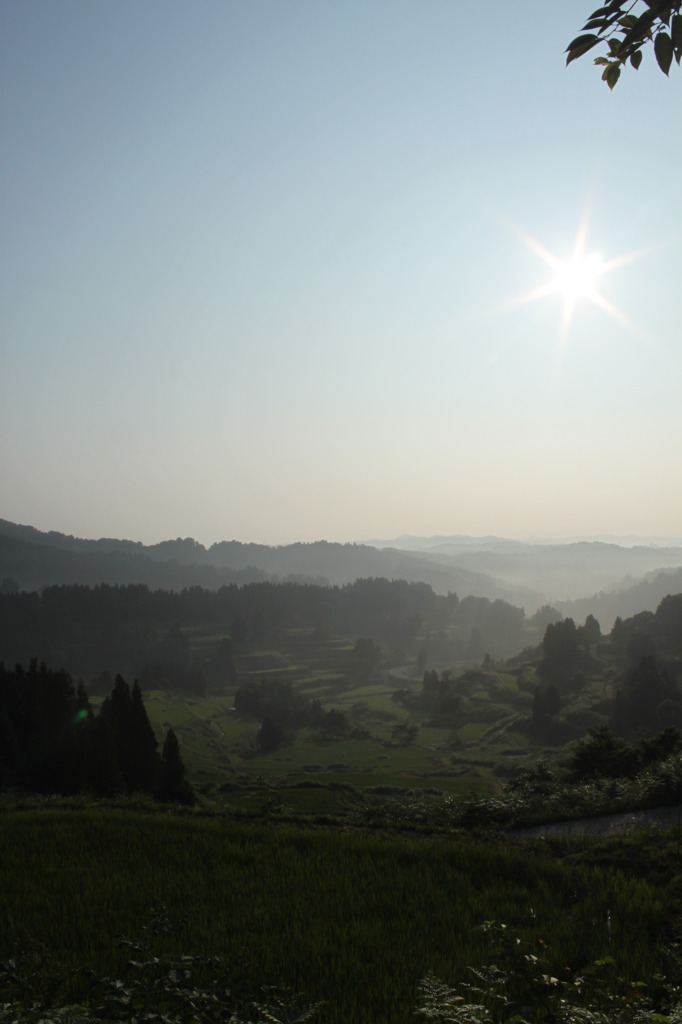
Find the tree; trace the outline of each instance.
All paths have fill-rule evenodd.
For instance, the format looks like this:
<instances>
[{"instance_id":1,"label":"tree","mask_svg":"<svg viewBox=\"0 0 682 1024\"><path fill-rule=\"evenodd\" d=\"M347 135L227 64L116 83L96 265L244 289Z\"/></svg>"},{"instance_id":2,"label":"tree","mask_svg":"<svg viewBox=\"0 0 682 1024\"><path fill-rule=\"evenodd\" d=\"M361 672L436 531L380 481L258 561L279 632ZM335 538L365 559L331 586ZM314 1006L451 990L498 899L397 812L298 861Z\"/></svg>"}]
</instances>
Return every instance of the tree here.
<instances>
[{"instance_id":1,"label":"tree","mask_svg":"<svg viewBox=\"0 0 682 1024\"><path fill-rule=\"evenodd\" d=\"M232 639L235 644L242 644L245 642L247 635L247 625L245 619L240 614L233 619L230 625L230 634Z\"/></svg>"},{"instance_id":2,"label":"tree","mask_svg":"<svg viewBox=\"0 0 682 1024\"><path fill-rule=\"evenodd\" d=\"M441 684L436 669L428 671L428 670L424 672L422 688L423 695L430 698L438 696L441 691Z\"/></svg>"},{"instance_id":3,"label":"tree","mask_svg":"<svg viewBox=\"0 0 682 1024\"><path fill-rule=\"evenodd\" d=\"M118 766L128 791L154 792L157 784L159 767L158 745L144 705L139 684L135 681L132 692L124 679L118 674L111 696L105 701L101 712L110 727L115 747Z\"/></svg>"},{"instance_id":4,"label":"tree","mask_svg":"<svg viewBox=\"0 0 682 1024\"><path fill-rule=\"evenodd\" d=\"M592 614L588 614L584 626L579 628L579 641L587 647L597 643L601 638L601 630L599 622Z\"/></svg>"},{"instance_id":5,"label":"tree","mask_svg":"<svg viewBox=\"0 0 682 1024\"><path fill-rule=\"evenodd\" d=\"M158 779L159 767L158 744L144 705L139 683L135 680L131 694L130 715L131 738L133 747L132 777L129 781L130 789L148 792L154 792Z\"/></svg>"},{"instance_id":6,"label":"tree","mask_svg":"<svg viewBox=\"0 0 682 1024\"><path fill-rule=\"evenodd\" d=\"M587 731L589 735L574 746L566 764L572 777L576 780L586 780L598 777L616 778L632 776L636 773L638 762L637 751L612 733L607 726Z\"/></svg>"},{"instance_id":7,"label":"tree","mask_svg":"<svg viewBox=\"0 0 682 1024\"><path fill-rule=\"evenodd\" d=\"M88 733L88 747L86 788L97 796L110 797L124 791L125 785L118 763L114 738L108 718L101 714L91 721Z\"/></svg>"},{"instance_id":8,"label":"tree","mask_svg":"<svg viewBox=\"0 0 682 1024\"><path fill-rule=\"evenodd\" d=\"M572 617L556 623L551 623L547 625L542 643L543 657L539 668L541 674L571 671L575 666L578 654L578 634Z\"/></svg>"},{"instance_id":9,"label":"tree","mask_svg":"<svg viewBox=\"0 0 682 1024\"><path fill-rule=\"evenodd\" d=\"M622 69L628 62L636 70L641 64L644 47L653 44L655 58L661 70L667 77L674 57L679 66L682 56L682 0L619 0L612 0L594 11L587 20L580 35L571 41L567 48L566 65L598 46L606 46L608 54L595 57L594 63L603 68L602 79L612 90L618 80Z\"/></svg>"},{"instance_id":10,"label":"tree","mask_svg":"<svg viewBox=\"0 0 682 1024\"><path fill-rule=\"evenodd\" d=\"M341 736L345 734L349 731L349 724L345 715L337 709L333 708L327 712L323 712L319 715L316 722L328 736Z\"/></svg>"},{"instance_id":11,"label":"tree","mask_svg":"<svg viewBox=\"0 0 682 1024\"><path fill-rule=\"evenodd\" d=\"M538 687L534 695L532 713L532 723L533 727L539 727L558 714L561 708L561 699L558 690L554 684L550 683L546 686Z\"/></svg>"},{"instance_id":12,"label":"tree","mask_svg":"<svg viewBox=\"0 0 682 1024\"><path fill-rule=\"evenodd\" d=\"M625 731L646 729L651 727L656 721L656 708L665 701L674 700L679 696L674 682L669 676L664 667L659 666L655 658L651 656L644 656L636 667L629 670L617 695L618 699L615 710L616 725Z\"/></svg>"},{"instance_id":13,"label":"tree","mask_svg":"<svg viewBox=\"0 0 682 1024\"><path fill-rule=\"evenodd\" d=\"M257 735L257 744L258 748L261 753L269 753L273 752L286 742L286 734L284 729L270 717L266 716L263 720Z\"/></svg>"},{"instance_id":14,"label":"tree","mask_svg":"<svg viewBox=\"0 0 682 1024\"><path fill-rule=\"evenodd\" d=\"M132 774L131 762L132 758L130 728L130 706L131 702L130 687L120 674L116 676L113 689L109 697L104 701L100 714L105 720L110 730L114 746L118 768L126 786L131 789L129 780Z\"/></svg>"},{"instance_id":15,"label":"tree","mask_svg":"<svg viewBox=\"0 0 682 1024\"><path fill-rule=\"evenodd\" d=\"M169 727L164 743L161 759L161 764L157 796L162 800L190 804L194 802L194 792L185 778L185 767L181 755L177 737L173 729Z\"/></svg>"},{"instance_id":16,"label":"tree","mask_svg":"<svg viewBox=\"0 0 682 1024\"><path fill-rule=\"evenodd\" d=\"M391 737L392 743L398 746L409 746L416 740L419 729L418 725L401 722L393 727Z\"/></svg>"},{"instance_id":17,"label":"tree","mask_svg":"<svg viewBox=\"0 0 682 1024\"><path fill-rule=\"evenodd\" d=\"M24 783L26 776L26 767L23 755L16 734L13 723L1 700L0 703L0 791L11 785L20 785Z\"/></svg>"}]
</instances>

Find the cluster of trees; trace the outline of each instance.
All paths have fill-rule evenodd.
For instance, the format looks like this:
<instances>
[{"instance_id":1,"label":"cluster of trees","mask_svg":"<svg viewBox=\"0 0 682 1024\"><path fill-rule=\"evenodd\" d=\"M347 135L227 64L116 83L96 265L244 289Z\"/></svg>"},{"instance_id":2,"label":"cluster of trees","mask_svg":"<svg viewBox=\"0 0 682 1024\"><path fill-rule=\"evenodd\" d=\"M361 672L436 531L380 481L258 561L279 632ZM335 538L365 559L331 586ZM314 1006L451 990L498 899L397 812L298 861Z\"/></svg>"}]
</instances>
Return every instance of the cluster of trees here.
<instances>
[{"instance_id":1,"label":"cluster of trees","mask_svg":"<svg viewBox=\"0 0 682 1024\"><path fill-rule=\"evenodd\" d=\"M547 625L542 643L542 658L539 669L541 675L548 676L559 673L565 675L577 669L582 654L601 639L601 629L599 623L591 614L587 616L584 626L576 627L574 620L570 617Z\"/></svg>"},{"instance_id":2,"label":"cluster of trees","mask_svg":"<svg viewBox=\"0 0 682 1024\"><path fill-rule=\"evenodd\" d=\"M291 740L297 729L310 726L320 729L326 738L332 738L349 734L352 730L346 715L335 707L326 712L317 698L311 699L298 692L289 681L264 679L259 682L250 682L240 686L235 695L234 706L237 713L251 717L262 722L257 737L257 746L260 751L266 753L277 749Z\"/></svg>"},{"instance_id":3,"label":"cluster of trees","mask_svg":"<svg viewBox=\"0 0 682 1024\"><path fill-rule=\"evenodd\" d=\"M631 662L659 650L668 652L672 655L682 655L682 594L667 595L659 604L655 612L643 611L624 620L617 616L612 629L610 637Z\"/></svg>"},{"instance_id":4,"label":"cluster of trees","mask_svg":"<svg viewBox=\"0 0 682 1024\"><path fill-rule=\"evenodd\" d=\"M658 806L675 803L682 799L682 773L680 769L680 756L682 752L682 736L676 728L668 727L657 734L633 744L618 736L607 725L590 730L583 739L575 743L565 759L557 764L542 760L532 768L523 768L504 787L506 798L504 804L477 808L477 820L509 820L509 815L518 821L549 820L585 814L607 813L615 809Z\"/></svg>"},{"instance_id":5,"label":"cluster of trees","mask_svg":"<svg viewBox=\"0 0 682 1024\"><path fill-rule=\"evenodd\" d=\"M668 725L682 725L682 704L677 684L666 666L653 656L648 655L643 657L624 674L617 691L614 702L613 722L615 730L622 735Z\"/></svg>"},{"instance_id":6,"label":"cluster of trees","mask_svg":"<svg viewBox=\"0 0 682 1024\"><path fill-rule=\"evenodd\" d=\"M240 587L232 584L211 592L195 586L179 592L151 591L144 585L86 587L80 585L47 587L42 593L0 593L0 658L7 664L26 661L35 654L50 664L64 664L74 675L91 679L114 668L143 681L147 687L166 687L196 694L220 692L236 684L233 656L244 652L246 646L276 645L279 633L286 629L309 629L312 643L322 635L363 636L407 660L422 646L428 662L482 658L487 652L496 657L513 654L530 641L524 611L502 600L436 595L428 584L369 578L340 587L290 583L256 583ZM190 635L198 628L222 638L220 647L192 649Z\"/></svg>"},{"instance_id":7,"label":"cluster of trees","mask_svg":"<svg viewBox=\"0 0 682 1024\"><path fill-rule=\"evenodd\" d=\"M612 722L615 731L621 735L655 730L671 726L682 726L682 701L672 665L679 665L679 655L682 650L682 594L665 596L654 613L642 612L626 620L616 619L609 638L611 647L625 668L614 681L615 691ZM568 690L579 688L587 680L583 670L590 667L590 650L601 638L600 625L592 615L588 615L583 626L577 627L571 618L548 623L542 643L538 673L543 681L534 693L532 727L542 732L561 709L561 698Z\"/></svg>"},{"instance_id":8,"label":"cluster of trees","mask_svg":"<svg viewBox=\"0 0 682 1024\"><path fill-rule=\"evenodd\" d=\"M561 708L561 697L555 684L551 682L545 685L538 686L535 691L533 699L531 723L532 729L536 732L545 730L548 721L558 714Z\"/></svg>"},{"instance_id":9,"label":"cluster of trees","mask_svg":"<svg viewBox=\"0 0 682 1024\"><path fill-rule=\"evenodd\" d=\"M641 612L625 620L616 619L609 637L624 666L617 683L613 714L613 727L618 734L627 735L638 732L651 731L671 726L682 727L682 702L679 685L680 661L682 654L682 594L667 595L659 604L655 612Z\"/></svg>"},{"instance_id":10,"label":"cluster of trees","mask_svg":"<svg viewBox=\"0 0 682 1024\"><path fill-rule=\"evenodd\" d=\"M421 692L417 698L407 692L396 695L403 704L410 709L418 707L428 715L428 724L446 728L459 726L461 722L460 717L463 704L463 696L461 692L466 675L458 679L453 679L448 669L439 676L435 668L424 672Z\"/></svg>"},{"instance_id":11,"label":"cluster of trees","mask_svg":"<svg viewBox=\"0 0 682 1024\"><path fill-rule=\"evenodd\" d=\"M76 686L66 671L54 671L33 659L26 670L20 664L10 671L0 662L0 789L17 789L41 793L73 794L87 792L100 796L111 796L121 793L147 793L164 800L191 803L194 794L187 781L177 738L172 729L168 730L161 754L143 702L142 693L136 681L131 689L121 676L117 677L111 694L104 702L99 714L95 715L82 682Z\"/></svg>"},{"instance_id":12,"label":"cluster of trees","mask_svg":"<svg viewBox=\"0 0 682 1024\"><path fill-rule=\"evenodd\" d=\"M507 657L517 652L528 640L537 629L538 640L542 633L533 618L526 620L524 609L513 605L501 599L494 600L471 596L459 600L456 594L450 594L447 599L449 606L448 629L427 632L423 646L423 657L430 662L440 662L468 660L480 661L485 657Z\"/></svg>"},{"instance_id":13,"label":"cluster of trees","mask_svg":"<svg viewBox=\"0 0 682 1024\"><path fill-rule=\"evenodd\" d=\"M587 737L575 745L565 764L569 779L573 781L587 781L597 778L631 778L644 768L682 752L682 735L673 727L667 727L652 738L642 740L638 745L631 745L605 726L589 731Z\"/></svg>"}]
</instances>

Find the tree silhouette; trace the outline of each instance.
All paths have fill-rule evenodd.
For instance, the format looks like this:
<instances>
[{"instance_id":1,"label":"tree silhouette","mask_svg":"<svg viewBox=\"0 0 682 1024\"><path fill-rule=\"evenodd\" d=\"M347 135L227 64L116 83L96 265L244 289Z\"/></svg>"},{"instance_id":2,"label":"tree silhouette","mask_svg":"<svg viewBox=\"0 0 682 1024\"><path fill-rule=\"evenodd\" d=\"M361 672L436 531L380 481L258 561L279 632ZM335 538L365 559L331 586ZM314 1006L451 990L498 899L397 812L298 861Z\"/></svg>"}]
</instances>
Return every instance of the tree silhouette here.
<instances>
[{"instance_id":1,"label":"tree silhouette","mask_svg":"<svg viewBox=\"0 0 682 1024\"><path fill-rule=\"evenodd\" d=\"M101 714L92 720L88 734L88 742L86 788L96 796L110 797L125 791L125 783L118 764L113 734L107 717Z\"/></svg>"},{"instance_id":2,"label":"tree silhouette","mask_svg":"<svg viewBox=\"0 0 682 1024\"><path fill-rule=\"evenodd\" d=\"M263 720L257 735L257 739L258 749L263 753L269 753L278 749L286 740L286 732L272 717L266 716Z\"/></svg>"},{"instance_id":3,"label":"tree silhouette","mask_svg":"<svg viewBox=\"0 0 682 1024\"><path fill-rule=\"evenodd\" d=\"M169 728L165 739L162 753L159 780L159 785L157 794L160 800L190 804L194 802L194 792L185 777L185 767L181 755L177 737L173 729Z\"/></svg>"},{"instance_id":4,"label":"tree silhouette","mask_svg":"<svg viewBox=\"0 0 682 1024\"><path fill-rule=\"evenodd\" d=\"M130 726L132 746L132 774L130 782L131 789L154 793L157 784L160 766L157 742L143 702L141 688L136 680L131 693L130 718Z\"/></svg>"},{"instance_id":5,"label":"tree silhouette","mask_svg":"<svg viewBox=\"0 0 682 1024\"><path fill-rule=\"evenodd\" d=\"M158 745L145 709L139 684L135 681L132 692L123 677L118 675L111 695L104 703L101 713L108 722L113 739L118 766L128 791L155 792L159 770Z\"/></svg>"},{"instance_id":6,"label":"tree silhouette","mask_svg":"<svg viewBox=\"0 0 682 1024\"><path fill-rule=\"evenodd\" d=\"M578 633L572 618L568 618L559 622L548 624L542 642L543 657L540 666L541 674L557 672L565 672L574 668L578 654Z\"/></svg>"}]
</instances>

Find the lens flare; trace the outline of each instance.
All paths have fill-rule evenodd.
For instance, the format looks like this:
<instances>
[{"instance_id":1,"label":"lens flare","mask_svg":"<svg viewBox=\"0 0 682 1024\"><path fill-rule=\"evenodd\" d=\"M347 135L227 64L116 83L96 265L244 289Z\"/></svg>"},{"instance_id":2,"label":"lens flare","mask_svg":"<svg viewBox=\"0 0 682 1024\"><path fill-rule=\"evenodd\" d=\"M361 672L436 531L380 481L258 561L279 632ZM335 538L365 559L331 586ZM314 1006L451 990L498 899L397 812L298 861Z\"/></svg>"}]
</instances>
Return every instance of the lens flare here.
<instances>
[{"instance_id":1,"label":"lens flare","mask_svg":"<svg viewBox=\"0 0 682 1024\"><path fill-rule=\"evenodd\" d=\"M598 307L633 334L637 333L635 326L625 315L603 295L598 286L600 278L640 255L635 253L605 261L598 252L586 250L586 225L584 221L579 228L572 255L567 259L562 259L520 228L513 226L512 230L519 240L538 255L551 272L549 280L512 301L511 305L518 305L538 300L547 296L558 295L562 301L563 307L559 345L564 346L568 338L576 309L581 304L590 303Z\"/></svg>"}]
</instances>

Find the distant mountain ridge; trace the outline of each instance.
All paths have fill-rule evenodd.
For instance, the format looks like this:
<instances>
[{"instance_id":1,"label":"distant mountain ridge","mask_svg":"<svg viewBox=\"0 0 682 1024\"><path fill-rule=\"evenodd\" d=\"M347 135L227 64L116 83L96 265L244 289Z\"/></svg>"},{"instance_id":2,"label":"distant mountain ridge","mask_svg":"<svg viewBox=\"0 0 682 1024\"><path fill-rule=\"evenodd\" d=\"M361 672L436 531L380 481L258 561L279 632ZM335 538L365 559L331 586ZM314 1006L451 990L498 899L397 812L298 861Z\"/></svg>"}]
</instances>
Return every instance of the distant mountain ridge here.
<instances>
[{"instance_id":1,"label":"distant mountain ridge","mask_svg":"<svg viewBox=\"0 0 682 1024\"><path fill-rule=\"evenodd\" d=\"M613 591L597 593L591 596L564 602L556 602L556 607L564 617L572 617L576 623L583 622L589 613L594 615L600 623L604 631L609 631L616 617L628 618L644 611L654 611L666 595L682 593L682 567L662 572L650 572L641 580Z\"/></svg>"},{"instance_id":2,"label":"distant mountain ridge","mask_svg":"<svg viewBox=\"0 0 682 1024\"><path fill-rule=\"evenodd\" d=\"M492 535L464 535L460 534L423 536L407 534L403 534L391 539L368 539L363 542L379 548L393 547L403 550L434 550L447 548L453 550L491 550L497 547L511 550L530 547L561 546L577 543L595 543L613 544L622 548L638 547L675 548L682 547L682 534L673 537L600 534L592 536L574 536L549 538L529 537L513 539Z\"/></svg>"},{"instance_id":3,"label":"distant mountain ridge","mask_svg":"<svg viewBox=\"0 0 682 1024\"><path fill-rule=\"evenodd\" d=\"M0 579L15 579L23 590L39 590L49 585L81 583L86 585L140 583L156 588L175 589L196 585L212 589L232 583L242 584L266 579L342 585L364 577L381 577L428 583L436 592L444 594L450 590L469 595L502 599L516 604L534 604L538 595L517 587L510 587L480 573L422 558L419 554L388 549L380 550L365 545L326 542L300 543L278 547L229 541L219 542L208 548L190 538L171 540L147 546L140 543L116 539L84 540L52 531L46 532L0 520Z\"/></svg>"},{"instance_id":4,"label":"distant mountain ridge","mask_svg":"<svg viewBox=\"0 0 682 1024\"><path fill-rule=\"evenodd\" d=\"M511 587L522 586L542 594L547 603L570 602L598 592L620 590L628 587L648 574L667 571L682 567L682 545L660 545L644 544L623 546L606 540L574 540L561 543L516 541L498 537L469 537L455 535L448 537L438 536L426 538L410 537L396 538L395 545L412 544L422 557L489 575Z\"/></svg>"},{"instance_id":5,"label":"distant mountain ridge","mask_svg":"<svg viewBox=\"0 0 682 1024\"><path fill-rule=\"evenodd\" d=\"M246 584L265 580L344 585L359 578L376 577L428 583L437 593L500 599L524 608L528 615L545 602L581 621L591 612L608 628L617 614L624 618L640 610L653 610L667 593L682 592L682 546L623 546L602 541L534 544L492 536L475 538L463 536L421 538L405 536L396 540L396 544L414 543L416 549L323 541L274 547L231 540L214 543L208 548L189 537L152 544L112 538L88 540L0 520L0 580L16 580L22 590L39 590L54 584L145 584L151 588L180 590L193 585L213 590L227 584Z\"/></svg>"}]
</instances>

